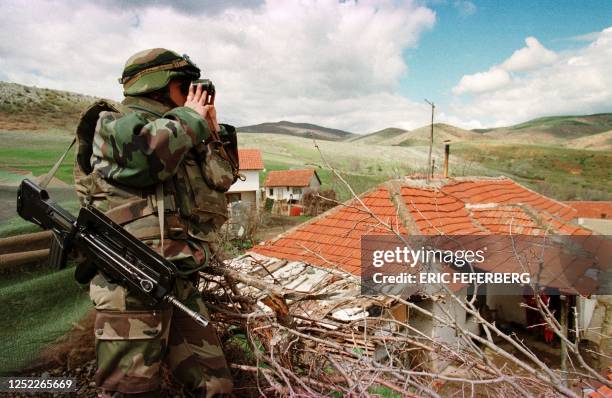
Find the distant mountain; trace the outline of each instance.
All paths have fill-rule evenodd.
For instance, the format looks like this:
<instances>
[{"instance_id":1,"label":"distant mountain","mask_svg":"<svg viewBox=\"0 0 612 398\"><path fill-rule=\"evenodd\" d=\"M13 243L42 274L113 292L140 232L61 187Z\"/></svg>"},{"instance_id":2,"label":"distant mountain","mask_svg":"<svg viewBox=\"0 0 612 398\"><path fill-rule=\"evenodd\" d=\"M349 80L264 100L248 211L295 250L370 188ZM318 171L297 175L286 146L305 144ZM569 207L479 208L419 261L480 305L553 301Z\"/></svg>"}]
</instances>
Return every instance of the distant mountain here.
<instances>
[{"instance_id":1,"label":"distant mountain","mask_svg":"<svg viewBox=\"0 0 612 398\"><path fill-rule=\"evenodd\" d=\"M280 134L326 140L335 141L346 140L356 135L346 131L324 127L312 124L304 123L295 123L287 121L279 121L281 122L269 123L265 123L254 125L239 127L236 131L243 133L261 133Z\"/></svg>"},{"instance_id":2,"label":"distant mountain","mask_svg":"<svg viewBox=\"0 0 612 398\"><path fill-rule=\"evenodd\" d=\"M0 82L0 130L44 130L52 128L65 129L73 129L77 122L80 114L87 106L97 99L96 98L76 93L22 85L14 83Z\"/></svg>"},{"instance_id":3,"label":"distant mountain","mask_svg":"<svg viewBox=\"0 0 612 398\"><path fill-rule=\"evenodd\" d=\"M467 130L443 123L434 123L434 143L439 144L447 140L453 143L465 141L502 142L543 145L555 145L579 149L608 150L612 149L612 113L605 113L581 116L563 116L543 117L512 126L496 128ZM425 145L429 144L430 126L428 125L409 131L396 128L389 128L365 135L352 137L346 141L359 143L381 145L414 146Z\"/></svg>"},{"instance_id":4,"label":"distant mountain","mask_svg":"<svg viewBox=\"0 0 612 398\"><path fill-rule=\"evenodd\" d=\"M474 131L489 137L506 141L537 144L552 144L582 148L586 145L591 146L589 139L579 140L579 139L606 132L612 130L612 113L597 114L578 116L557 116L537 118L523 123L512 126L488 129L479 129Z\"/></svg>"}]
</instances>

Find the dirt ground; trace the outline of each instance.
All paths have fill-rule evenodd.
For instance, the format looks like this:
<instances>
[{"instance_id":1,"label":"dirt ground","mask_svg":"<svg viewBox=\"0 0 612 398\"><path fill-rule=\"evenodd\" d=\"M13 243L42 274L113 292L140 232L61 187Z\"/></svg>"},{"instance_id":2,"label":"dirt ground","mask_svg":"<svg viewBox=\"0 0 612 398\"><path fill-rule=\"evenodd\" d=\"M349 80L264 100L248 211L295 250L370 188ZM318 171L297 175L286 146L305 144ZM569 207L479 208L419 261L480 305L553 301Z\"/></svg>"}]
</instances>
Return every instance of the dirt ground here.
<instances>
[{"instance_id":1,"label":"dirt ground","mask_svg":"<svg viewBox=\"0 0 612 398\"><path fill-rule=\"evenodd\" d=\"M255 231L254 242L257 243L273 238L306 221L310 218L306 216L289 217L291 216L276 216L264 214L256 232Z\"/></svg>"}]
</instances>

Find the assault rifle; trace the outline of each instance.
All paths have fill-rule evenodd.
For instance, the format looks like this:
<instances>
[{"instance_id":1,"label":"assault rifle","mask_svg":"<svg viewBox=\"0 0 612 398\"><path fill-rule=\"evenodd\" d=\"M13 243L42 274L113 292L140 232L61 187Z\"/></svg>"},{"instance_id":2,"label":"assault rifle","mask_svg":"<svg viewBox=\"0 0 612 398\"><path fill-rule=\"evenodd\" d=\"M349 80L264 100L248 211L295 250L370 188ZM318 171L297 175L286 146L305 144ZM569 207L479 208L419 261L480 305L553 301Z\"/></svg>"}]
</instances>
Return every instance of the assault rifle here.
<instances>
[{"instance_id":1,"label":"assault rifle","mask_svg":"<svg viewBox=\"0 0 612 398\"><path fill-rule=\"evenodd\" d=\"M50 264L59 268L65 267L68 254L75 248L87 257L89 266L95 266L92 272L100 271L113 282L121 285L140 295L149 304L167 302L184 312L202 326L208 326L208 320L198 313L190 309L171 294L177 272L176 266L130 234L94 207L90 206L82 207L77 218L50 199L48 192L30 180L24 179L19 187L17 201L17 212L24 219L52 232L52 243L50 253ZM77 280L82 282L83 276L79 277L77 268ZM93 276L90 269L87 274Z\"/></svg>"}]
</instances>

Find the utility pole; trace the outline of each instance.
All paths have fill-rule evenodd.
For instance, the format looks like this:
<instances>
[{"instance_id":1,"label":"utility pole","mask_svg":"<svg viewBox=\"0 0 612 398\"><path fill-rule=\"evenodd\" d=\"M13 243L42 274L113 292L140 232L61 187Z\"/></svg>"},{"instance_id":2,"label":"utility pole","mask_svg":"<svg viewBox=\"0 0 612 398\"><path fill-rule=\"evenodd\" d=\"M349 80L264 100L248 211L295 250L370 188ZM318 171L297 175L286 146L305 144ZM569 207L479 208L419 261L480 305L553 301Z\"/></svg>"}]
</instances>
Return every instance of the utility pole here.
<instances>
[{"instance_id":1,"label":"utility pole","mask_svg":"<svg viewBox=\"0 0 612 398\"><path fill-rule=\"evenodd\" d=\"M430 141L428 159L426 170L427 176L427 182L431 181L430 180L433 176L432 154L433 142L433 128L434 116L435 104L429 100L425 99L425 103L426 101L431 107L431 120ZM430 173L430 169L431 171L431 176Z\"/></svg>"}]
</instances>

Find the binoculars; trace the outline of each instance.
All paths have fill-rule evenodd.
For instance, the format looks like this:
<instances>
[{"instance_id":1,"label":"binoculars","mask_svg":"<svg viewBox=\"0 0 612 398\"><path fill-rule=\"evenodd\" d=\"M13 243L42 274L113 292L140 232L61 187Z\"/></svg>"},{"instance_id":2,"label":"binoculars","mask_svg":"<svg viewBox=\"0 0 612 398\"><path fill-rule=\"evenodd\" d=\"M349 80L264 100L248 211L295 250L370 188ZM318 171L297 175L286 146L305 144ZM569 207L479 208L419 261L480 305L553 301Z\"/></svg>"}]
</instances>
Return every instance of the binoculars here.
<instances>
[{"instance_id":1,"label":"binoculars","mask_svg":"<svg viewBox=\"0 0 612 398\"><path fill-rule=\"evenodd\" d=\"M195 87L199 84L203 85L202 86L202 91L207 91L208 94L214 96L215 92L215 87L211 80L207 79L199 79L191 82Z\"/></svg>"},{"instance_id":2,"label":"binoculars","mask_svg":"<svg viewBox=\"0 0 612 398\"><path fill-rule=\"evenodd\" d=\"M188 81L184 82L181 86L181 90L185 96L188 94L190 85L198 86L198 84L202 84L202 92L206 91L208 96L206 103L209 104L214 104L215 91L215 87L211 80L207 79L196 79L198 80Z\"/></svg>"}]
</instances>

